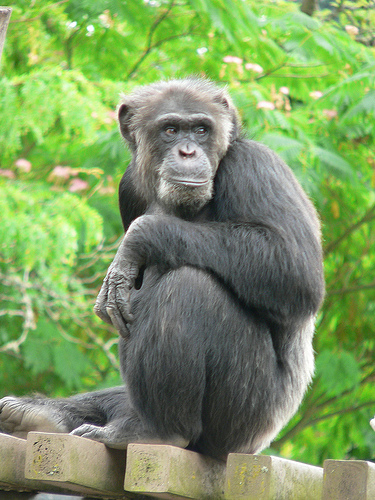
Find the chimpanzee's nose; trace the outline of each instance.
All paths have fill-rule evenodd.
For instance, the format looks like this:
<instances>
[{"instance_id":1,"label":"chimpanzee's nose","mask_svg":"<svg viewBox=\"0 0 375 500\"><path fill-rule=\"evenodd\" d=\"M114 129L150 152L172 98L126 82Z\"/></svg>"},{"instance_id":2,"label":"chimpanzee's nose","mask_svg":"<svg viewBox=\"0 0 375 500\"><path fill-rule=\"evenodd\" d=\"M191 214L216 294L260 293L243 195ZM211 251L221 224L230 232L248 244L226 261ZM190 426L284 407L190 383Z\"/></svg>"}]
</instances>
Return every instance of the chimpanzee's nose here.
<instances>
[{"instance_id":1,"label":"chimpanzee's nose","mask_svg":"<svg viewBox=\"0 0 375 500\"><path fill-rule=\"evenodd\" d=\"M191 158L195 156L196 152L194 146L188 143L179 148L179 155L183 158Z\"/></svg>"}]
</instances>

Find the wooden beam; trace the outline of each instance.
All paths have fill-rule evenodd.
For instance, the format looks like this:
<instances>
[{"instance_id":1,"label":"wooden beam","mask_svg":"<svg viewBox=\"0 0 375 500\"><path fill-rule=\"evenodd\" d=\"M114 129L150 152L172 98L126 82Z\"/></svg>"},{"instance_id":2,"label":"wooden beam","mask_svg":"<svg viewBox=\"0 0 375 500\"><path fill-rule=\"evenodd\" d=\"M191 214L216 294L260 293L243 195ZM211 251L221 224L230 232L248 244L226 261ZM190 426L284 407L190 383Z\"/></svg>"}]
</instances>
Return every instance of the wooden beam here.
<instances>
[{"instance_id":1,"label":"wooden beam","mask_svg":"<svg viewBox=\"0 0 375 500\"><path fill-rule=\"evenodd\" d=\"M57 485L66 490L88 495L104 496L114 498L130 498L125 493L123 487L125 471L125 451L110 449L103 444L95 441L68 434L58 434L35 432L29 432L27 438L25 478L42 481L46 484Z\"/></svg>"},{"instance_id":2,"label":"wooden beam","mask_svg":"<svg viewBox=\"0 0 375 500\"><path fill-rule=\"evenodd\" d=\"M340 460L324 460L324 470L323 491L322 500L375 500L375 464L370 462L349 460L348 461Z\"/></svg>"},{"instance_id":3,"label":"wooden beam","mask_svg":"<svg viewBox=\"0 0 375 500\"><path fill-rule=\"evenodd\" d=\"M29 491L37 488L39 483L25 479L24 472L25 468L26 440L0 433L0 489L9 489L21 491Z\"/></svg>"},{"instance_id":4,"label":"wooden beam","mask_svg":"<svg viewBox=\"0 0 375 500\"><path fill-rule=\"evenodd\" d=\"M219 500L224 498L225 463L178 447L167 445L129 444L127 451L127 461L124 487L126 491L139 493L169 500L184 499L209 500Z\"/></svg>"},{"instance_id":5,"label":"wooden beam","mask_svg":"<svg viewBox=\"0 0 375 500\"><path fill-rule=\"evenodd\" d=\"M323 477L323 469L321 468L276 457L270 456L243 454L229 454L227 464L225 499L232 500L320 500L321 496Z\"/></svg>"}]
</instances>

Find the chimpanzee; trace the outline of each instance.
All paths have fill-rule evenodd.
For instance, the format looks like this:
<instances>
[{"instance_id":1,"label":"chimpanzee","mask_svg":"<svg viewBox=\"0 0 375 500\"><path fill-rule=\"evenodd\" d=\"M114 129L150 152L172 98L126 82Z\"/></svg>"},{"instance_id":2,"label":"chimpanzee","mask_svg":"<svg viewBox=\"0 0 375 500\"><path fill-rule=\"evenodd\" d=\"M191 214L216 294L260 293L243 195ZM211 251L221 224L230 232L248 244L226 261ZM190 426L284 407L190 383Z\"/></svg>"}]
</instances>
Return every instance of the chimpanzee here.
<instances>
[{"instance_id":1,"label":"chimpanzee","mask_svg":"<svg viewBox=\"0 0 375 500\"><path fill-rule=\"evenodd\" d=\"M120 334L119 352L124 386L63 399L23 398L6 397L1 400L0 427L5 432L14 433L41 430L66 432L100 441L113 448L125 448L131 442L158 442L175 444L222 459L230 452L257 452L266 447L296 411L311 379L314 365L312 343L314 320L324 294L320 229L315 210L290 170L277 155L262 144L243 138L237 111L225 90L204 79L187 78L144 86L123 98L119 111L120 129L134 156L121 181L119 193L121 215L126 233L106 276L95 306L96 313L105 321L114 325Z\"/></svg>"}]
</instances>

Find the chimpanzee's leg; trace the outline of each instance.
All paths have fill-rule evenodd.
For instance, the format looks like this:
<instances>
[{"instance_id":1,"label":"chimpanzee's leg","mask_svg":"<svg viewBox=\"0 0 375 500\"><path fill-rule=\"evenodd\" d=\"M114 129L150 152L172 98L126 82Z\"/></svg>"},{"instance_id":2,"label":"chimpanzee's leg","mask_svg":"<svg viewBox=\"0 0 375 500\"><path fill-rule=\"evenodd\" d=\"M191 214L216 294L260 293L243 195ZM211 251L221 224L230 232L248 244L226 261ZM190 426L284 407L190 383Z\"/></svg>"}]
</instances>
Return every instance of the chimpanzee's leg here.
<instances>
[{"instance_id":1,"label":"chimpanzee's leg","mask_svg":"<svg viewBox=\"0 0 375 500\"><path fill-rule=\"evenodd\" d=\"M245 349L247 354L249 349L245 342L251 342L251 319L223 285L207 272L187 266L161 275L146 272L141 289L135 295L132 305L135 320L130 329L130 339L123 351L123 357L126 361L123 367L123 377L127 384L133 404L147 427L163 440L175 435L181 436L189 442L193 450L195 443L202 440L202 432L207 432L204 413L211 412L206 403L214 410L211 421L221 422L220 411L231 416L240 410L244 394L243 381L239 372L243 368L251 371L251 351L246 367L235 367L237 353ZM225 381L224 386L208 383L212 377ZM268 350L272 351L272 341L268 337ZM259 350L263 348L265 342L260 342Z\"/></svg>"},{"instance_id":2,"label":"chimpanzee's leg","mask_svg":"<svg viewBox=\"0 0 375 500\"><path fill-rule=\"evenodd\" d=\"M18 435L32 430L49 432L69 432L85 422L100 425L104 425L111 417L109 410L123 413L130 404L128 394L125 387L117 387L100 391L78 395L64 399L52 399L41 397L6 397L0 400L0 431Z\"/></svg>"},{"instance_id":3,"label":"chimpanzee's leg","mask_svg":"<svg viewBox=\"0 0 375 500\"><path fill-rule=\"evenodd\" d=\"M253 382L261 377L264 391L275 382L274 376L276 363L270 334L264 327L260 329L222 284L203 271L188 266L161 275L154 269L146 270L141 288L133 292L132 307L134 322L130 327L130 339L120 341L120 357L125 386L76 396L62 400L19 398L4 398L0 403L0 429L6 432L37 430L51 430L55 432L68 432L100 441L112 447L125 448L129 442L164 442L185 446L188 442L192 448L199 443L199 449L220 457L232 443L237 448L242 440L245 444L256 423L248 424L248 417L252 407L252 397L259 393ZM265 358L269 366L255 373L258 360ZM237 419L240 418L239 433L235 429ZM254 401L263 416L257 396ZM211 446L203 445L208 437ZM218 440L227 444L222 449ZM228 424L222 420L225 414Z\"/></svg>"},{"instance_id":4,"label":"chimpanzee's leg","mask_svg":"<svg viewBox=\"0 0 375 500\"><path fill-rule=\"evenodd\" d=\"M244 307L225 285L205 271L186 266L161 275L146 272L142 287L135 294L132 309L135 319L130 329L130 339L123 349L123 375L136 411L148 429L162 440L167 440L174 436L180 436L189 442L189 448L223 459L229 452L255 452L265 447L297 409L311 376L313 365L312 337L314 324L310 319L305 325L302 321L298 329L288 331L290 342L279 356L276 355L273 336L282 335L280 324L275 330L257 313Z\"/></svg>"}]
</instances>

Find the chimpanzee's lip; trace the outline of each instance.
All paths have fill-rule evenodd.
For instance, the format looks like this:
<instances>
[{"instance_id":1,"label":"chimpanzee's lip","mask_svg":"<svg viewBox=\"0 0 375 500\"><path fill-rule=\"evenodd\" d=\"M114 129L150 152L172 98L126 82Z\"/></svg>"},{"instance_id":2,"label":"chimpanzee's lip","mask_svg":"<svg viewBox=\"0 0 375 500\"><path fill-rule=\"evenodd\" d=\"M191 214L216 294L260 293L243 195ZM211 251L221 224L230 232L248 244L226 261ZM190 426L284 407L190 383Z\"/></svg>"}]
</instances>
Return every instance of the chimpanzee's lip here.
<instances>
[{"instance_id":1,"label":"chimpanzee's lip","mask_svg":"<svg viewBox=\"0 0 375 500\"><path fill-rule=\"evenodd\" d=\"M169 180L171 183L176 184L188 186L195 187L203 186L209 183L209 179L201 179L203 180L197 179L193 179L177 178L173 178Z\"/></svg>"}]
</instances>

